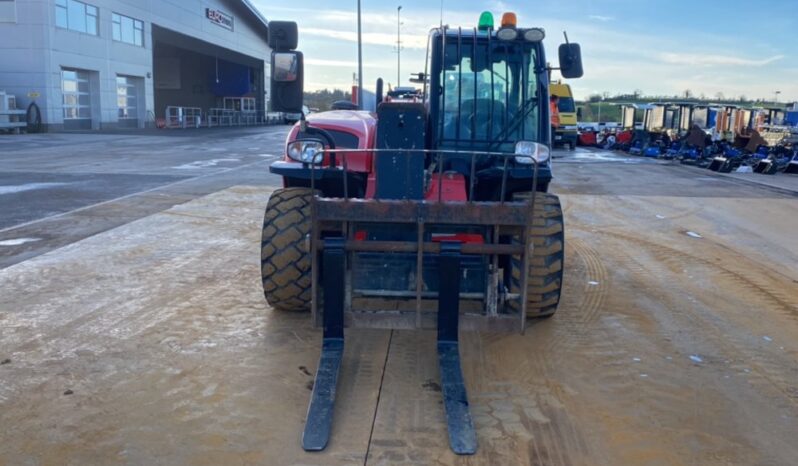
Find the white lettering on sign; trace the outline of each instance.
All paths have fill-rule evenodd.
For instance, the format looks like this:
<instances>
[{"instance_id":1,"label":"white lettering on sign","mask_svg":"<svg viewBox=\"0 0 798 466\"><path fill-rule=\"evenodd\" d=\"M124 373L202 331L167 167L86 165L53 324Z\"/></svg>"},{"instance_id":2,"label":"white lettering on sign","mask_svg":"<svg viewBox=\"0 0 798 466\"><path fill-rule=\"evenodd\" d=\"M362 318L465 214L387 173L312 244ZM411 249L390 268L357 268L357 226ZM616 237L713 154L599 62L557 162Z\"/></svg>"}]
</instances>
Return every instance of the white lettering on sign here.
<instances>
[{"instance_id":1,"label":"white lettering on sign","mask_svg":"<svg viewBox=\"0 0 798 466\"><path fill-rule=\"evenodd\" d=\"M206 17L213 23L217 25L225 28L233 32L234 26L234 18L230 15L214 9L206 8Z\"/></svg>"}]
</instances>

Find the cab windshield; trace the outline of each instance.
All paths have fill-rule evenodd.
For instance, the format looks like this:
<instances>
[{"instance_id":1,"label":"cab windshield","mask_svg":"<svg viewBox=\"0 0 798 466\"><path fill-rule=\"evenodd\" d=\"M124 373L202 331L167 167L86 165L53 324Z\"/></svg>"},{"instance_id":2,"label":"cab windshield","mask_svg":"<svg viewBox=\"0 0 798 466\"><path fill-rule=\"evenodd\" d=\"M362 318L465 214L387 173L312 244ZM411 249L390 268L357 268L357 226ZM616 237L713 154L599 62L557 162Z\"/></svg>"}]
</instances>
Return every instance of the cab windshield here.
<instances>
[{"instance_id":1,"label":"cab windshield","mask_svg":"<svg viewBox=\"0 0 798 466\"><path fill-rule=\"evenodd\" d=\"M518 41L501 41L486 35L446 36L441 60L442 64L437 76L433 76L433 94L437 87L438 95L431 95L431 107L437 111L437 126L435 130L439 147L456 148L478 148L484 150L511 151L518 140L539 141L541 107L540 102L540 87L535 69L538 57L536 44Z\"/></svg>"},{"instance_id":2,"label":"cab windshield","mask_svg":"<svg viewBox=\"0 0 798 466\"><path fill-rule=\"evenodd\" d=\"M572 97L560 97L558 103L558 111L562 113L572 113L576 112L575 103Z\"/></svg>"}]
</instances>

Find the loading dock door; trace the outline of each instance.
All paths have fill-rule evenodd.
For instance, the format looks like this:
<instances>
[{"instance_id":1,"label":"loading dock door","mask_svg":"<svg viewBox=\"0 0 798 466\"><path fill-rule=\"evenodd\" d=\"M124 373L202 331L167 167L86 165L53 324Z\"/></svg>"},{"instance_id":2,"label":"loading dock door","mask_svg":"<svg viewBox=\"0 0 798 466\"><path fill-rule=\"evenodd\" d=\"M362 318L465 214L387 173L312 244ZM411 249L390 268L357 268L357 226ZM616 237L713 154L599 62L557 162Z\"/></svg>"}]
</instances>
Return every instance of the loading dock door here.
<instances>
[{"instance_id":1,"label":"loading dock door","mask_svg":"<svg viewBox=\"0 0 798 466\"><path fill-rule=\"evenodd\" d=\"M64 128L69 130L80 129L92 129L92 123L91 101L90 82L90 75L89 71L70 69L62 69L61 77L62 81L63 114L64 124Z\"/></svg>"},{"instance_id":2,"label":"loading dock door","mask_svg":"<svg viewBox=\"0 0 798 466\"><path fill-rule=\"evenodd\" d=\"M117 89L118 126L128 128L136 128L140 126L140 120L142 119L140 101L143 82L142 78L119 75L116 77Z\"/></svg>"},{"instance_id":3,"label":"loading dock door","mask_svg":"<svg viewBox=\"0 0 798 466\"><path fill-rule=\"evenodd\" d=\"M201 108L204 118L211 113L211 109L223 109L225 105L225 98L254 98L257 112L265 112L265 58L270 51L264 42L263 57L253 57L157 26L153 25L153 48L155 113L157 117L163 117L167 107Z\"/></svg>"}]
</instances>

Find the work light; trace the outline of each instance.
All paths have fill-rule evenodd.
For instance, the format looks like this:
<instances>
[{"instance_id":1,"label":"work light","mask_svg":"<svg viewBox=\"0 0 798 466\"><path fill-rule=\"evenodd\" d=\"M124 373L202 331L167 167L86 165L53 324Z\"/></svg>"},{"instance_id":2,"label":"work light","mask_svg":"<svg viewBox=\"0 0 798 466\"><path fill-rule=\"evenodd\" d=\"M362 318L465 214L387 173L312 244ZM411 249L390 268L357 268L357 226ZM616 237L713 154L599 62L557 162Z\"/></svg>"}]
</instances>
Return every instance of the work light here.
<instances>
[{"instance_id":1,"label":"work light","mask_svg":"<svg viewBox=\"0 0 798 466\"><path fill-rule=\"evenodd\" d=\"M288 156L292 159L300 162L317 164L322 162L323 158L323 153L324 147L322 142L313 140L301 140L297 141L294 141L288 144L287 151Z\"/></svg>"},{"instance_id":2,"label":"work light","mask_svg":"<svg viewBox=\"0 0 798 466\"><path fill-rule=\"evenodd\" d=\"M525 31L523 36L526 41L533 42L538 42L542 41L545 37L545 31L541 28L533 28Z\"/></svg>"},{"instance_id":3,"label":"work light","mask_svg":"<svg viewBox=\"0 0 798 466\"><path fill-rule=\"evenodd\" d=\"M545 145L530 141L520 141L516 143L515 150L515 162L521 164L532 164L534 160L538 163L542 163L548 160L550 155L550 149Z\"/></svg>"}]
</instances>

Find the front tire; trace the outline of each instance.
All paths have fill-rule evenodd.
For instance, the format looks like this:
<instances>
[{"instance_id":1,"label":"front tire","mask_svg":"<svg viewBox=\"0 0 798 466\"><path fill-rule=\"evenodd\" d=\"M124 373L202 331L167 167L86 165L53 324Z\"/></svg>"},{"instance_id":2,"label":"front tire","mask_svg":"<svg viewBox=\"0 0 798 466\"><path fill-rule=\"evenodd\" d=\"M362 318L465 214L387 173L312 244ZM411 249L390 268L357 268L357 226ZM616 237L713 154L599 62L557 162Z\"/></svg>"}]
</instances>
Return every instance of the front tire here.
<instances>
[{"instance_id":1,"label":"front tire","mask_svg":"<svg viewBox=\"0 0 798 466\"><path fill-rule=\"evenodd\" d=\"M550 317L556 313L560 299L563 280L564 252L564 223L560 200L556 195L545 193L536 193L533 223L528 232L533 249L527 276L527 317L533 318ZM511 283L514 292L521 293L521 258L514 257L512 261L512 270ZM529 193L516 194L516 198L529 198Z\"/></svg>"},{"instance_id":2,"label":"front tire","mask_svg":"<svg viewBox=\"0 0 798 466\"><path fill-rule=\"evenodd\" d=\"M309 311L312 297L311 288L312 279L311 256L306 240L311 230L311 203L313 191L307 188L287 188L274 191L270 197L266 208L262 230L261 253L261 269L263 288L266 300L275 310L298 312Z\"/></svg>"}]
</instances>

